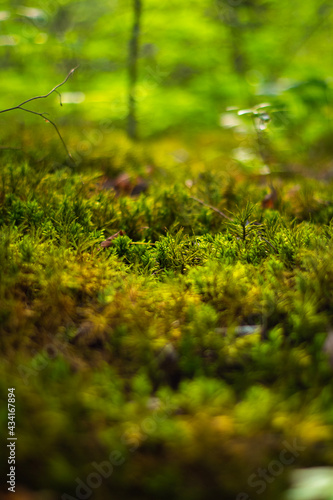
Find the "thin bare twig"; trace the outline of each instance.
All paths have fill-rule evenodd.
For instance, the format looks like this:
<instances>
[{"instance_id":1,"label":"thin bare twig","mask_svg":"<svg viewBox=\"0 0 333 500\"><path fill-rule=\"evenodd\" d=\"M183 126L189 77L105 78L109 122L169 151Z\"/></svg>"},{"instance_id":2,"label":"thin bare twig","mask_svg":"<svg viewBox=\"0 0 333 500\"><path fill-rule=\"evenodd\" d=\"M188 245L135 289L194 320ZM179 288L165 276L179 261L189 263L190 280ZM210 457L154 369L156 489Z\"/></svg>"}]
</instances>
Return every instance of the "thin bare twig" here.
<instances>
[{"instance_id":1,"label":"thin bare twig","mask_svg":"<svg viewBox=\"0 0 333 500\"><path fill-rule=\"evenodd\" d=\"M73 158L66 145L56 124L51 120L43 113L38 112L22 107L26 104L35 100L44 99L48 97L55 92L60 95L57 89L62 86L67 82L70 77L78 67L71 69L64 80L49 91L47 94L33 97L26 100L16 106L2 110L0 110L0 114L3 113L15 110L21 110L33 114L37 115L43 118L45 121L50 123L54 128L69 158L75 163ZM60 96L60 105L62 105L61 100Z\"/></svg>"},{"instance_id":2,"label":"thin bare twig","mask_svg":"<svg viewBox=\"0 0 333 500\"><path fill-rule=\"evenodd\" d=\"M265 238L260 234L262 233L259 233L259 238L264 241L269 245L270 245L273 250L277 252L278 252L277 248Z\"/></svg>"},{"instance_id":3,"label":"thin bare twig","mask_svg":"<svg viewBox=\"0 0 333 500\"><path fill-rule=\"evenodd\" d=\"M215 207L206 203L199 199L193 196L189 196L189 198L190 198L208 208L209 208L217 213L222 217L230 221L232 221L233 220L221 211Z\"/></svg>"},{"instance_id":4,"label":"thin bare twig","mask_svg":"<svg viewBox=\"0 0 333 500\"><path fill-rule=\"evenodd\" d=\"M47 94L34 97L28 99L24 101L18 105L14 107L3 110L0 111L0 113L2 113L16 109L34 100L46 98L67 82L70 77L78 67L78 66L74 68L70 70L70 71L66 77L61 83L57 85L50 91Z\"/></svg>"}]
</instances>

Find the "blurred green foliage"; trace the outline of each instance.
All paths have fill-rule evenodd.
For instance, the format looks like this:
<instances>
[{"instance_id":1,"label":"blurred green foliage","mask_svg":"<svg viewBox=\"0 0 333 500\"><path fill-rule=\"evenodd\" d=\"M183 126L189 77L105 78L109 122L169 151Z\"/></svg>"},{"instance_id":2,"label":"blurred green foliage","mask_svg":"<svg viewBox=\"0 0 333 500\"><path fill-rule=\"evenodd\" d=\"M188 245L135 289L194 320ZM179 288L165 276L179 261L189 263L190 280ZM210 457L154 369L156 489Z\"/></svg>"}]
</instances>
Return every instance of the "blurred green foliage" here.
<instances>
[{"instance_id":1,"label":"blurred green foliage","mask_svg":"<svg viewBox=\"0 0 333 500\"><path fill-rule=\"evenodd\" d=\"M269 0L144 1L136 100L141 141L132 142L126 137L128 44L132 25L132 1L9 1L3 0L0 12L0 111L36 95L43 95L63 80L71 68L79 67L58 94L30 103L31 109L48 114L56 122L75 161L67 159L53 129L37 117L18 110L0 114L0 392L6 402L8 387L16 387L17 457L17 494L37 500L54 500L66 494L79 498L76 487L107 460L114 472L90 493L95 499L172 498L178 500L262 498L250 478L263 468L273 471L264 485L268 497L277 500L287 491L292 469L322 466L327 478L332 470L332 349L327 349L333 318L331 123L332 63L329 39L332 28L332 2ZM302 450L275 476L273 465L296 441ZM0 411L0 434L7 436L7 413L5 404ZM303 477L300 485L290 492L290 498L306 498ZM1 470L8 470L6 447L0 450Z\"/></svg>"},{"instance_id":2,"label":"blurred green foliage","mask_svg":"<svg viewBox=\"0 0 333 500\"><path fill-rule=\"evenodd\" d=\"M327 42L332 28L332 7L330 2L296 1L291 4L285 0L216 0L172 2L145 0L143 4L143 18L140 39L139 76L137 92L138 115L141 134L147 136L171 129L182 129L189 132L197 129L218 127L220 115L230 106L248 107L267 100L284 111L276 115L277 126L292 143L289 147L303 151L312 145L322 149L331 131L331 82L332 62L330 46ZM101 127L123 127L127 114L127 59L132 17L132 3L128 0L103 2L73 1L27 1L23 3L3 0L0 14L0 58L1 82L0 110L35 94L42 94L52 87L72 68L79 65L79 69L64 91L61 117L74 124L76 119L91 121ZM54 110L59 101L55 94L49 106L60 118L60 113Z\"/></svg>"}]
</instances>

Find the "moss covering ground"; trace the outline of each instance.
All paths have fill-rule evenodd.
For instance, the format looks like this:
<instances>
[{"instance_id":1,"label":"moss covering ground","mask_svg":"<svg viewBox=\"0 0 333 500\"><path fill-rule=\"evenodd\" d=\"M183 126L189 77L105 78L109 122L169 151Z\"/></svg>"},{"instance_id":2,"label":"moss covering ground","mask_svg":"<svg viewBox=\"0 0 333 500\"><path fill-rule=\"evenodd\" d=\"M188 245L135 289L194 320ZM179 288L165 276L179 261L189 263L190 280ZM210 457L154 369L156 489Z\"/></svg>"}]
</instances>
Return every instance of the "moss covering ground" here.
<instances>
[{"instance_id":1,"label":"moss covering ground","mask_svg":"<svg viewBox=\"0 0 333 500\"><path fill-rule=\"evenodd\" d=\"M168 498L186 500L213 499L283 498L292 469L317 465L333 466L333 440L332 369L323 347L331 327L333 315L333 185L328 168L300 173L295 166L265 176L259 168L250 171L225 153L230 137L222 133L197 137L192 146L171 137L151 144L130 144L121 134L110 133L107 152L85 156L83 144L78 165L6 150L1 152L0 251L1 397L6 402L8 386L16 388L17 489L35 500L63 498L163 499ZM3 436L7 433L7 408L3 407L0 420ZM2 470L7 470L7 448L1 448Z\"/></svg>"}]
</instances>

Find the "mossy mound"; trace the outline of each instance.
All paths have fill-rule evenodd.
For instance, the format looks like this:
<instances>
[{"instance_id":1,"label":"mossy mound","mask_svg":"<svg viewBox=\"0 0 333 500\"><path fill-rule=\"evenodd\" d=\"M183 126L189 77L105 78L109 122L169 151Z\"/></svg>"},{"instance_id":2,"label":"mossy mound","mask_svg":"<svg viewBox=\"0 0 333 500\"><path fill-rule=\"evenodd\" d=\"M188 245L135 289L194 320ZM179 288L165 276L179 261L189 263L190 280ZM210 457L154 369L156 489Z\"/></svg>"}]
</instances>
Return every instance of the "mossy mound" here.
<instances>
[{"instance_id":1,"label":"mossy mound","mask_svg":"<svg viewBox=\"0 0 333 500\"><path fill-rule=\"evenodd\" d=\"M286 175L253 175L225 161L215 142L205 149L207 160L195 152L184 154L172 140L139 147L117 138L114 156L87 159L75 167L50 161L20 161L11 153L1 154L0 251L1 395L6 402L8 387L16 388L17 486L22 495L39 490L33 498L173 498L181 500L255 498L264 493L276 500L287 490L290 473L295 468L333 464L332 369L327 348L333 314L333 225L333 182L290 172ZM8 415L4 406L0 419L3 436L7 436ZM2 470L8 469L6 447L1 450Z\"/></svg>"}]
</instances>

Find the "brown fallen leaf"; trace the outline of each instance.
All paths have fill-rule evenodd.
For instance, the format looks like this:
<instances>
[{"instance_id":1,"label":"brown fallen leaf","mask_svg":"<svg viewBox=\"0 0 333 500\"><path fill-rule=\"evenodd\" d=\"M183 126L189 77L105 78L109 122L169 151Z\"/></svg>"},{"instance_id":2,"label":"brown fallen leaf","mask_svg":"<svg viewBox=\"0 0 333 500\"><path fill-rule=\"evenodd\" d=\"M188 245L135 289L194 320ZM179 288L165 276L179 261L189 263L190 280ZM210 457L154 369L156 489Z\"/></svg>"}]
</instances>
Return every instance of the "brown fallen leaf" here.
<instances>
[{"instance_id":1,"label":"brown fallen leaf","mask_svg":"<svg viewBox=\"0 0 333 500\"><path fill-rule=\"evenodd\" d=\"M139 176L131 175L125 172L121 172L115 179L111 179L105 176L100 184L101 189L108 190L113 189L117 195L122 195L135 196L147 190L149 185L148 181Z\"/></svg>"},{"instance_id":2,"label":"brown fallen leaf","mask_svg":"<svg viewBox=\"0 0 333 500\"><path fill-rule=\"evenodd\" d=\"M271 187L271 192L266 195L262 201L262 208L267 209L271 209L275 208L276 202L278 198L276 189L272 186Z\"/></svg>"},{"instance_id":3,"label":"brown fallen leaf","mask_svg":"<svg viewBox=\"0 0 333 500\"><path fill-rule=\"evenodd\" d=\"M133 188L134 181L132 176L125 172L122 172L114 179L113 184L114 189L118 192L126 194L130 194Z\"/></svg>"},{"instance_id":4,"label":"brown fallen leaf","mask_svg":"<svg viewBox=\"0 0 333 500\"><path fill-rule=\"evenodd\" d=\"M122 230L121 230L109 237L101 243L101 247L106 248L112 245L114 239L118 237L118 236L122 236L126 234L126 232Z\"/></svg>"}]
</instances>

